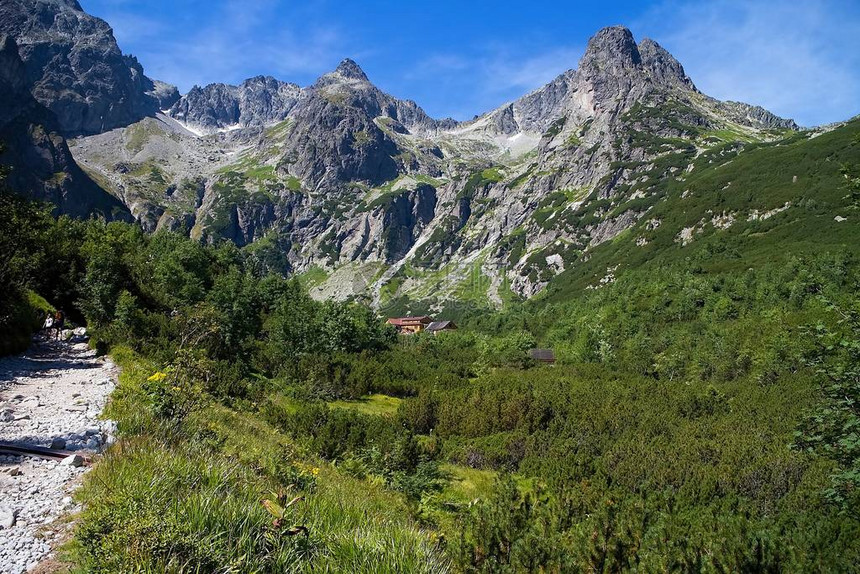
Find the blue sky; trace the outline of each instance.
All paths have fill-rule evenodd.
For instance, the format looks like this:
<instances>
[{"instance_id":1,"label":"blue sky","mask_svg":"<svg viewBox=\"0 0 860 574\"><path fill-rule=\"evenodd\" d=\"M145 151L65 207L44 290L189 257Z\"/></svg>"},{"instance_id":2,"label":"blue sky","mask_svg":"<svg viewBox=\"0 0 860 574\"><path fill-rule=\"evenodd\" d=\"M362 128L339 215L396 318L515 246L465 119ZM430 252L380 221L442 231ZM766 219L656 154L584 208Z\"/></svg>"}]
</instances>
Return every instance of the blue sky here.
<instances>
[{"instance_id":1,"label":"blue sky","mask_svg":"<svg viewBox=\"0 0 860 574\"><path fill-rule=\"evenodd\" d=\"M539 87L563 71L575 67L589 37L602 26L622 24L630 28L638 40L650 36L676 55L700 90L715 97L758 104L807 126L846 119L860 112L860 3L856 0L757 0L572 2L533 0L525 2L447 1L409 2L309 0L301 3L272 0L80 0L85 10L109 21L123 51L138 57L149 76L177 85L184 94L192 85L219 82L237 83L250 76L264 74L307 86L346 56L356 60L376 85L398 97L413 99L433 116L467 119Z\"/></svg>"}]
</instances>

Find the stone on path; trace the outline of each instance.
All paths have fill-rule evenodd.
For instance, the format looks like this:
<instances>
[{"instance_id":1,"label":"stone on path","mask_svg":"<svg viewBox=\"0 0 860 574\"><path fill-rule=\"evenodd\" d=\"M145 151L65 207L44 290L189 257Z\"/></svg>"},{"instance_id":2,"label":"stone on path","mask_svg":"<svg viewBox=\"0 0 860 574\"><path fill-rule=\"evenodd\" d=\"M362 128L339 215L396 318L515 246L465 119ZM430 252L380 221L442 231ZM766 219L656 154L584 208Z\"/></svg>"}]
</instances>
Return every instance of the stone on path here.
<instances>
[{"instance_id":1,"label":"stone on path","mask_svg":"<svg viewBox=\"0 0 860 574\"><path fill-rule=\"evenodd\" d=\"M83 457L77 454L73 454L63 459L60 463L60 465L67 466L79 467L83 465L85 461Z\"/></svg>"},{"instance_id":2,"label":"stone on path","mask_svg":"<svg viewBox=\"0 0 860 574\"><path fill-rule=\"evenodd\" d=\"M12 528L15 524L18 512L9 508L2 507L4 508L0 508L0 528L5 529Z\"/></svg>"}]
</instances>

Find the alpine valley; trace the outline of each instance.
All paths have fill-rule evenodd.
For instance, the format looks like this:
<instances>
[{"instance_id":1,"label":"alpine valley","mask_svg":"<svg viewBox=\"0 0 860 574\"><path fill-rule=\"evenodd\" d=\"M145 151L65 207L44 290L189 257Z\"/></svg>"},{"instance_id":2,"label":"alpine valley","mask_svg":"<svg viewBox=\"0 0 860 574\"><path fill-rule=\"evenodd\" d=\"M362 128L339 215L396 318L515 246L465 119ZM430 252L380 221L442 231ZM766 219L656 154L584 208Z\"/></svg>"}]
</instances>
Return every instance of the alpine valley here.
<instances>
[{"instance_id":1,"label":"alpine valley","mask_svg":"<svg viewBox=\"0 0 860 574\"><path fill-rule=\"evenodd\" d=\"M667 50L619 25L597 30L573 68L531 93L468 121L432 118L416 103L384 92L349 58L305 87L269 76L192 88L186 93L146 75L141 61L120 51L109 24L86 13L76 0L0 0L0 572L466 574L859 572L860 539L860 117L805 129L758 106L708 97ZM268 38L317 21L356 30L349 42L400 59L409 29L375 17L388 3L267 2L253 34L225 25L223 14L249 5L235 0L137 3L88 1L142 19L140 44L160 53L205 37L257 56L270 52ZM517 20L495 13L524 46L530 30L547 29L547 41L562 46L578 31L666 5L713 9L711 1L647 2L569 11L576 25L544 26L557 4L518 6ZM836 47L851 41L821 32L860 21L839 3L731 2L732 19L816 13L791 32ZM446 18L440 36L470 29L476 43L502 37L501 29L468 18L466 7L443 3L398 6L400 22L416 25L409 11L435 10ZM810 63L784 39L770 36L749 47L757 62L777 54L809 72ZM829 118L834 103L807 102L793 109ZM241 77L253 70L227 58L216 66ZM739 53L716 37L701 41L703 49ZM475 58L475 44L450 43L451 52ZM820 57L827 78L845 67ZM288 53L279 45L268 61Z\"/></svg>"},{"instance_id":2,"label":"alpine valley","mask_svg":"<svg viewBox=\"0 0 860 574\"><path fill-rule=\"evenodd\" d=\"M610 241L631 245L648 254L658 233L678 246L798 208L801 173L780 172L778 194L748 187L742 203L725 202L737 181L716 178L717 188L695 182L712 179L721 167L765 149L801 146L832 128L806 130L757 106L716 100L700 92L673 56L651 39L636 40L626 27L603 28L592 37L579 64L539 89L469 122L430 118L415 102L399 99L376 88L357 63L348 59L306 88L270 77L251 77L239 85L211 84L180 95L175 88L147 77L137 59L121 53L107 23L86 14L75 0L31 0L0 3L0 78L4 102L0 134L12 147L3 160L15 166L13 183L33 196L55 202L58 212L136 220L145 231L174 230L211 244L226 239L255 253L266 266L280 272L303 275L316 298L366 297L377 306L400 304L438 310L451 299L496 307L541 293L555 277L588 261L595 247ZM592 285L616 272L614 264L591 274ZM663 212L685 212L668 227Z\"/></svg>"}]
</instances>

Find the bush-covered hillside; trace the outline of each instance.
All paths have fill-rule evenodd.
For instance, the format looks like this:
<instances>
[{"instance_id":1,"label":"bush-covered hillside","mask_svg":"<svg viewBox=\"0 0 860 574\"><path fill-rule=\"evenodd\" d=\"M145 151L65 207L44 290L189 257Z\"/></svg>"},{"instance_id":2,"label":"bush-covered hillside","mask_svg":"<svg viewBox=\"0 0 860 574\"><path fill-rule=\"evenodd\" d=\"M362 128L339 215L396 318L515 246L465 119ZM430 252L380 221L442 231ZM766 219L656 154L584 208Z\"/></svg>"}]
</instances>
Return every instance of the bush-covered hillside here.
<instances>
[{"instance_id":1,"label":"bush-covered hillside","mask_svg":"<svg viewBox=\"0 0 860 574\"><path fill-rule=\"evenodd\" d=\"M125 369L106 415L119 421L120 442L96 465L79 496L86 505L65 556L82 571L334 571L369 572L852 571L860 561L860 315L858 251L860 121L827 133L700 156L685 181L661 182L664 195L633 229L589 252L537 298L496 312L458 309L459 331L399 339L377 314L359 303L315 302L297 281L270 274L254 252L225 243L210 247L167 232L148 236L129 224L59 219L3 194L5 227L3 318L30 290L89 326L95 342L106 345ZM526 351L537 346L553 348L559 361L553 366L534 364Z\"/></svg>"}]
</instances>

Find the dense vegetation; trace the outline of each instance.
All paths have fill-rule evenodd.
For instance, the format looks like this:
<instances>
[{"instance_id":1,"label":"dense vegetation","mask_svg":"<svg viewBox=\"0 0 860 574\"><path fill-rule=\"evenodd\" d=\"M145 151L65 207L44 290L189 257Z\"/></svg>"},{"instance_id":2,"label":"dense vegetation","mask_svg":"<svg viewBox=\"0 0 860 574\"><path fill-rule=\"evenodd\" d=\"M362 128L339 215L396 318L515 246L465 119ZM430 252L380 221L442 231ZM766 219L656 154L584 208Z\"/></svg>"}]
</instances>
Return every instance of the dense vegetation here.
<instances>
[{"instance_id":1,"label":"dense vegetation","mask_svg":"<svg viewBox=\"0 0 860 574\"><path fill-rule=\"evenodd\" d=\"M87 504L67 554L83 571L467 571L852 571L860 561L860 319L857 223L833 222L834 216L858 218L859 126L855 123L818 138L751 150L698 172L683 190L670 187L653 211L663 220L637 252L629 234L592 250L587 261L557 278L543 297L496 312L461 312L459 332L399 339L372 311L357 303L313 302L297 281L271 274L253 252L225 244L207 246L167 232L149 236L129 224L71 221L3 193L3 317L6 336L27 327L11 317L36 292L90 328L95 346L108 348L125 369L106 415L119 421L121 439L89 476L80 496ZM707 225L689 246L674 241L679 227L699 223L709 210L761 208L806 201L765 220L748 219L725 230ZM767 178L782 178L785 161L812 181L790 194ZM560 360L555 366L534 365L526 351L536 345L553 347ZM755 167L755 181L728 195L723 176L736 182ZM672 209L688 188L686 209ZM620 261L611 282L599 280Z\"/></svg>"}]
</instances>

